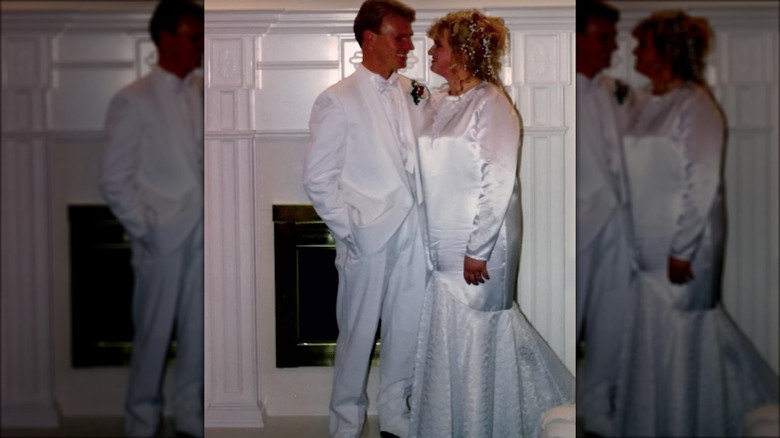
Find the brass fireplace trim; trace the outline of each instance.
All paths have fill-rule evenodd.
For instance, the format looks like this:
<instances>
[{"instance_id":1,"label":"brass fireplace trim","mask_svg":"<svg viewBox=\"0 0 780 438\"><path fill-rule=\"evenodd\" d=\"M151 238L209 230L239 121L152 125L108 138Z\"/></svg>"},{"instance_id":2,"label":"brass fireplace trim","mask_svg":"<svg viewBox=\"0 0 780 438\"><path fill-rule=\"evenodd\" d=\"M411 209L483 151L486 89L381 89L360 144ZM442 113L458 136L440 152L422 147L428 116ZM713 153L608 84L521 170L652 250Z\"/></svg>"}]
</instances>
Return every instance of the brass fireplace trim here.
<instances>
[{"instance_id":1,"label":"brass fireplace trim","mask_svg":"<svg viewBox=\"0 0 780 438\"><path fill-rule=\"evenodd\" d=\"M326 280L331 279L330 283L320 284L325 292L324 296L332 296L333 300L327 303L319 314L330 321L324 331L337 333L335 321L335 300L338 278L332 261L335 256L335 244L329 230L311 205L299 204L273 205L275 274L276 322L276 367L283 368L306 366L333 366L336 343L335 335L328 338L306 339L302 333L301 314L306 306L300 302L310 291L302 289L303 277L306 273L300 272L304 253L322 256L324 251L333 251L327 265L317 267L328 272ZM377 365L381 343L377 340L372 356L372 365ZM323 298L318 290L317 298Z\"/></svg>"}]
</instances>

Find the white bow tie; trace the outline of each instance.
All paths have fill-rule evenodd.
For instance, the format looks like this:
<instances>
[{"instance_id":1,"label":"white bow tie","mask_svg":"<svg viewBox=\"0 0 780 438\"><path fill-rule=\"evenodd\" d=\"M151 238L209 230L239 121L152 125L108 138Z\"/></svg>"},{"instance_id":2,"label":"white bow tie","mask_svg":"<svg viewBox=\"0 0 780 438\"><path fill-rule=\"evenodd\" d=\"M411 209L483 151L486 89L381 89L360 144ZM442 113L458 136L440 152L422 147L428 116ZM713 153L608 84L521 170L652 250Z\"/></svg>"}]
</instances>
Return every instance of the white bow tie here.
<instances>
[{"instance_id":1,"label":"white bow tie","mask_svg":"<svg viewBox=\"0 0 780 438\"><path fill-rule=\"evenodd\" d=\"M398 75L391 75L389 79L384 79L374 74L371 79L379 93L382 94L396 86L398 78Z\"/></svg>"}]
</instances>

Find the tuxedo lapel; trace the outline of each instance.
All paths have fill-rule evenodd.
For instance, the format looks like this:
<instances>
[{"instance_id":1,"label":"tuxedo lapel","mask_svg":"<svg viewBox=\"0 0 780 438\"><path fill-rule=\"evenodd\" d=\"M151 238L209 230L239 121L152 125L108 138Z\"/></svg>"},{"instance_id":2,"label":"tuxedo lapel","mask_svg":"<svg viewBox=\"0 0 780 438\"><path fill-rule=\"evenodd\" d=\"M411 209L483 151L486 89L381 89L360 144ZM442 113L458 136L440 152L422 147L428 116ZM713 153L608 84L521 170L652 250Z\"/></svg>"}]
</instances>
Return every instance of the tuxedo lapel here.
<instances>
[{"instance_id":1,"label":"tuxedo lapel","mask_svg":"<svg viewBox=\"0 0 780 438\"><path fill-rule=\"evenodd\" d=\"M605 113L596 111L590 116L595 118L604 139L608 144L600 145L599 149L593 152L600 155L596 162L606 181L619 203L622 197L620 190L616 183L616 177L608 166L608 162L617 158L615 147L620 149L621 139L616 129L616 124L612 120L607 118L613 117L614 109L612 102L610 100L609 90L605 77L601 76L591 84L590 97L598 102L596 108L609 113Z\"/></svg>"},{"instance_id":2,"label":"tuxedo lapel","mask_svg":"<svg viewBox=\"0 0 780 438\"><path fill-rule=\"evenodd\" d=\"M415 156L415 152L416 136L414 131L410 113L411 107L410 109L411 96L410 98L411 85L406 77L400 77L397 82L402 100L400 103L400 133L403 138L400 140L408 147L408 156L411 158ZM407 167L412 173L416 166L413 165L414 161L410 161L412 164L411 168Z\"/></svg>"},{"instance_id":3,"label":"tuxedo lapel","mask_svg":"<svg viewBox=\"0 0 780 438\"><path fill-rule=\"evenodd\" d=\"M408 79L402 76L398 81L398 85L401 89L402 103L401 101L400 129L403 141L407 148L407 158L406 169L412 182L410 183L414 188L415 196L418 203L423 202L423 194L419 164L417 149L417 137L411 117L411 113L413 104L410 93L412 88L411 83Z\"/></svg>"},{"instance_id":4,"label":"tuxedo lapel","mask_svg":"<svg viewBox=\"0 0 780 438\"><path fill-rule=\"evenodd\" d=\"M184 119L178 104L177 99L185 99L185 95L177 96L163 82L164 78L156 78L153 82L154 88L154 96L157 101L156 108L160 109L160 123L166 124L169 127L163 131L167 133L167 140L178 156L181 156L181 168L186 168L191 172L197 168L197 159L192 144L196 139L196 131L197 127L191 129L189 123ZM197 121L193 119L193 124L197 125Z\"/></svg>"},{"instance_id":5,"label":"tuxedo lapel","mask_svg":"<svg viewBox=\"0 0 780 438\"><path fill-rule=\"evenodd\" d=\"M383 102L371 81L369 76L366 74L356 78L359 90L362 96L362 100L365 104L365 113L368 117L371 125L375 128L377 141L384 147L394 166L403 180L408 184L406 173L399 149L399 141L394 129L392 129L393 121L389 119L384 108L385 102Z\"/></svg>"}]
</instances>

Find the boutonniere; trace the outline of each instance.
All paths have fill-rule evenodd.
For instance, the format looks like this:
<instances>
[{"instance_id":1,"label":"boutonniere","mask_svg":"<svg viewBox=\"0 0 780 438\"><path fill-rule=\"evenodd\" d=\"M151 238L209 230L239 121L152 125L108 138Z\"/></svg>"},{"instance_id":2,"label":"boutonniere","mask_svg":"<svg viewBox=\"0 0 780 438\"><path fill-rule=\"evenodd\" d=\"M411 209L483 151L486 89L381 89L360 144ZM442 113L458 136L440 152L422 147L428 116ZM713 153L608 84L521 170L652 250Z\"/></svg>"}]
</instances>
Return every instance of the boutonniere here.
<instances>
[{"instance_id":1,"label":"boutonniere","mask_svg":"<svg viewBox=\"0 0 780 438\"><path fill-rule=\"evenodd\" d=\"M420 101L425 99L428 97L428 93L427 89L424 85L420 83L415 80L412 80L412 86L411 95L413 99L414 104L417 105L421 102Z\"/></svg>"},{"instance_id":2,"label":"boutonniere","mask_svg":"<svg viewBox=\"0 0 780 438\"><path fill-rule=\"evenodd\" d=\"M630 89L628 85L620 80L616 80L615 83L615 92L614 90L615 97L618 103L622 105L629 93Z\"/></svg>"}]
</instances>

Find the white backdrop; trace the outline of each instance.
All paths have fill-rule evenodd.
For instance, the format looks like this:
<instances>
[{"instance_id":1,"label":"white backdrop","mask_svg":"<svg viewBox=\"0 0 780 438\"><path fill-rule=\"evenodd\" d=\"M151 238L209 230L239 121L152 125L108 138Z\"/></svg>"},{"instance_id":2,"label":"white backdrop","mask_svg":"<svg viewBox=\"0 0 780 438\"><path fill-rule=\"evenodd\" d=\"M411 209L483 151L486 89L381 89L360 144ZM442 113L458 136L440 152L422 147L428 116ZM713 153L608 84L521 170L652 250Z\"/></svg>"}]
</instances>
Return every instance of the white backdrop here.
<instances>
[{"instance_id":1,"label":"white backdrop","mask_svg":"<svg viewBox=\"0 0 780 438\"><path fill-rule=\"evenodd\" d=\"M261 410L270 415L326 415L332 375L330 367L285 369L275 368L274 284L272 210L274 204L309 203L301 185L302 167L308 139L308 117L316 95L354 70L359 49L351 29L359 1L353 1L353 9L286 10L282 9L213 10L207 1L205 74L207 91L206 133L207 211L206 227L207 303L207 426L262 425ZM511 53L507 56L503 77L524 118L524 143L520 168L525 226L518 299L525 313L569 367L574 370L574 132L573 47L574 7L544 7L545 1L517 7L486 8L487 13L504 17L511 32ZM427 26L452 8L443 2L408 2L418 9L414 40L415 48L404 74L437 87L443 81L429 72ZM377 383L372 377L369 392L374 397Z\"/></svg>"},{"instance_id":2,"label":"white backdrop","mask_svg":"<svg viewBox=\"0 0 780 438\"><path fill-rule=\"evenodd\" d=\"M57 424L60 416L121 416L128 368L71 368L70 267L67 206L71 204L104 204L98 189L98 167L105 115L109 100L120 88L144 74L154 62L154 48L146 30L154 2L140 2L112 4L89 2L85 4L57 2L2 2L2 355L2 426L51 426Z\"/></svg>"}]
</instances>

